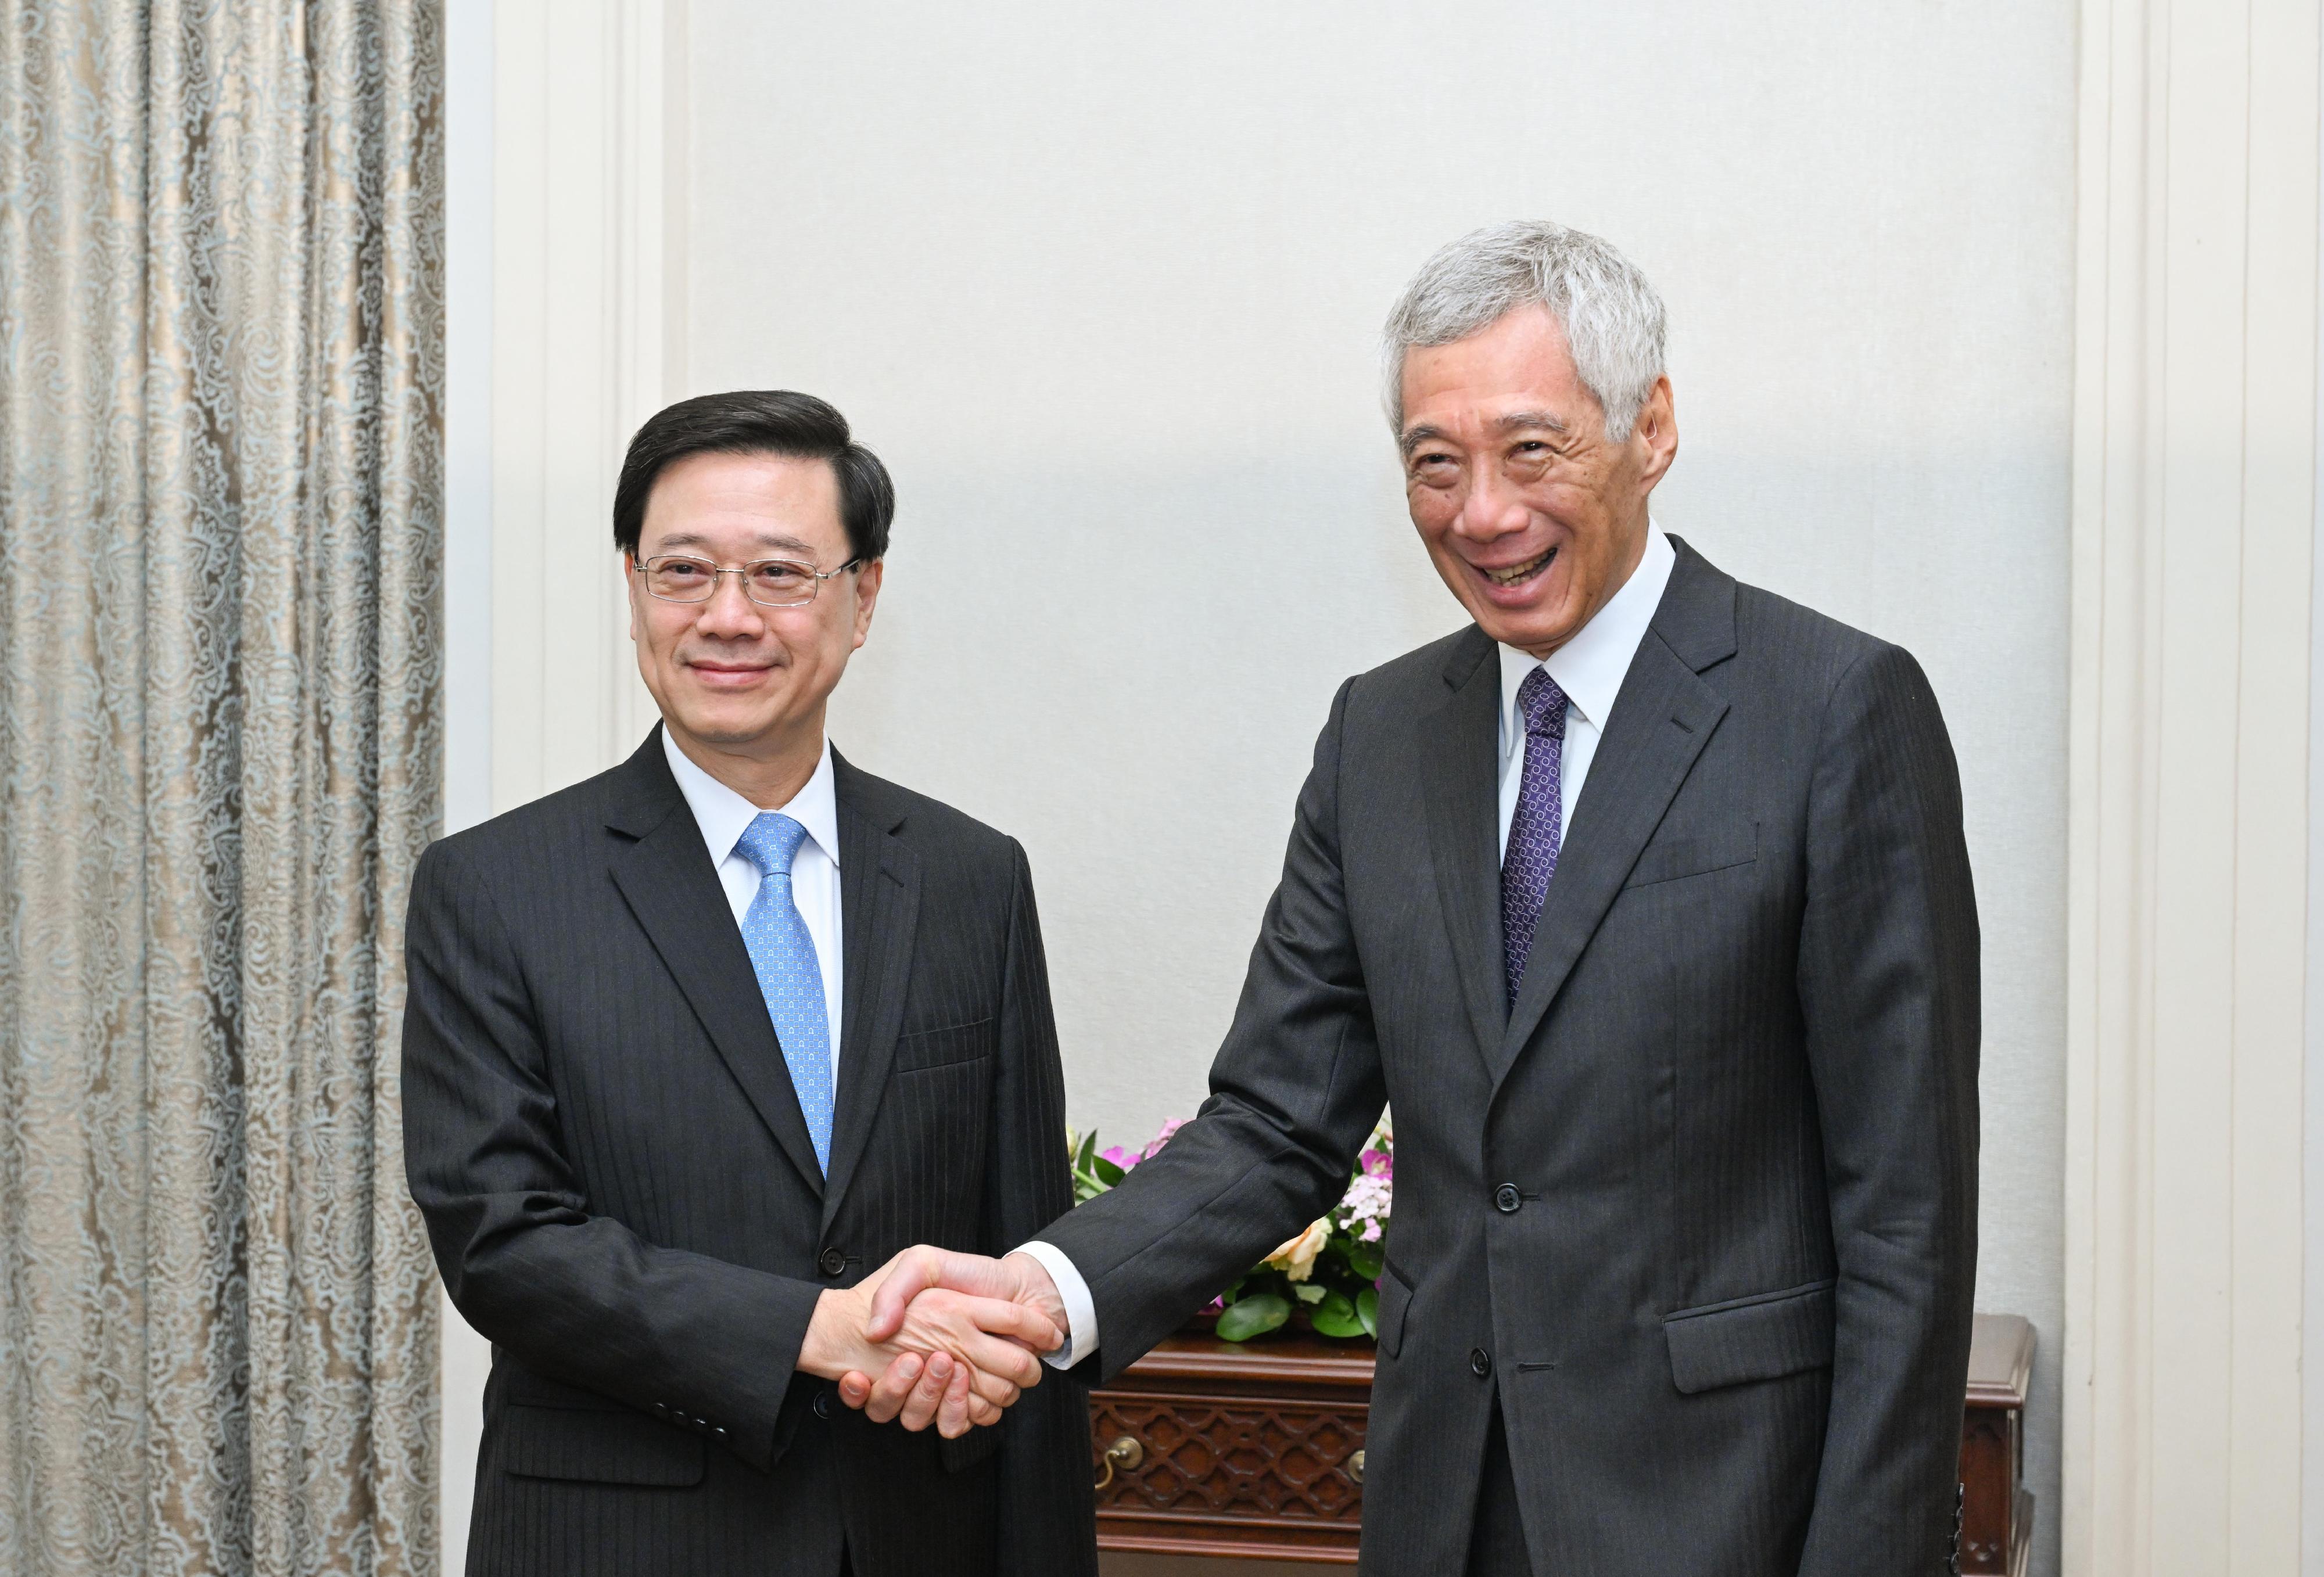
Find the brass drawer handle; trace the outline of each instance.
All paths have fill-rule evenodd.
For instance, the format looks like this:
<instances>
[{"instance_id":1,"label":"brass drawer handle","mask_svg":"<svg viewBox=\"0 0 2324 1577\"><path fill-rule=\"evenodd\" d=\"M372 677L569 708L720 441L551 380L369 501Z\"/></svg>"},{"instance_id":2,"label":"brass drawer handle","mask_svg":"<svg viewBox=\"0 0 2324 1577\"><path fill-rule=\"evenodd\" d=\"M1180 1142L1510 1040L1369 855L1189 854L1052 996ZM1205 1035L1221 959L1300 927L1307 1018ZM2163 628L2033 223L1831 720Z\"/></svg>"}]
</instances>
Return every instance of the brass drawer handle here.
<instances>
[{"instance_id":1,"label":"brass drawer handle","mask_svg":"<svg viewBox=\"0 0 2324 1577\"><path fill-rule=\"evenodd\" d=\"M1114 1478L1117 1467L1123 1471L1135 1471L1142 1463L1144 1452L1141 1443L1131 1435L1124 1434L1116 1438L1107 1448L1103 1455L1102 1475L1095 1481L1094 1488L1101 1490L1108 1487Z\"/></svg>"},{"instance_id":2,"label":"brass drawer handle","mask_svg":"<svg viewBox=\"0 0 2324 1577\"><path fill-rule=\"evenodd\" d=\"M1360 1486L1363 1481L1365 1464L1365 1451L1360 1448L1347 1460L1346 1471L1352 1481Z\"/></svg>"}]
</instances>

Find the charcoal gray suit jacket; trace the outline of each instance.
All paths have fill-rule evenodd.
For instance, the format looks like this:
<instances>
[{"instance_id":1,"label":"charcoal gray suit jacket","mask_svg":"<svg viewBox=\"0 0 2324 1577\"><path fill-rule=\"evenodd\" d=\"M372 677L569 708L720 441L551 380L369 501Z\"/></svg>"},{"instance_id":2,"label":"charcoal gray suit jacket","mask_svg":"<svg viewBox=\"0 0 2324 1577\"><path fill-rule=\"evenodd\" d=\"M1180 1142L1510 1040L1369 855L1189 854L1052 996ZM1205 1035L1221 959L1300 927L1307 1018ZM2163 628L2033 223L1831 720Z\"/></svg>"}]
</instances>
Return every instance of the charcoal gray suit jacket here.
<instances>
[{"instance_id":1,"label":"charcoal gray suit jacket","mask_svg":"<svg viewBox=\"0 0 2324 1577\"><path fill-rule=\"evenodd\" d=\"M1060 1067L1030 875L1015 841L834 757L842 892L844 995L830 1177L823 1176L732 908L657 731L625 765L429 848L413 881L402 1065L408 1174L454 1303L493 1344L467 1569L471 1573L836 1575L844 1538L858 1577L1038 1572L1095 1575L1089 1439L1079 1388L1056 1380L1028 1393L1000 1425L953 1443L871 1424L794 1366L815 1302L917 1241L1003 1252L1071 1206Z\"/></svg>"},{"instance_id":2,"label":"charcoal gray suit jacket","mask_svg":"<svg viewBox=\"0 0 2324 1577\"><path fill-rule=\"evenodd\" d=\"M1542 1577L1871 1577L1944 1571L1951 1544L1976 1244L1979 945L1954 760L1931 687L1906 652L1729 578L1682 543L1669 585L1620 690L1572 819L1513 1010L1503 982L1497 839L1498 664L1492 641L1473 627L1349 681L1337 694L1298 804L1288 853L1202 1114L1122 1185L1042 1232L1084 1272L1098 1309L1100 1375L1120 1370L1235 1276L1334 1202L1385 1098L1396 1113L1397 1163L1368 1446L1362 1569L1377 1577L1462 1572L1490 1409L1502 1409L1534 1570Z\"/></svg>"}]
</instances>

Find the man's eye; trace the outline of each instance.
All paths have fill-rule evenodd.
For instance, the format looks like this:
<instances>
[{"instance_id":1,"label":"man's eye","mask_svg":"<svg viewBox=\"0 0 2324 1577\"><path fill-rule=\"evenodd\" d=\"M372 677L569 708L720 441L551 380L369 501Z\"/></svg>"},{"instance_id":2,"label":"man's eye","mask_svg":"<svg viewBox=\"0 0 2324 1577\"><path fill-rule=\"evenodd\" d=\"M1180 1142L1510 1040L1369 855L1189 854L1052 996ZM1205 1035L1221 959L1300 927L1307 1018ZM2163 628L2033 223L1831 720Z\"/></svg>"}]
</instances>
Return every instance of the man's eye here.
<instances>
[{"instance_id":1,"label":"man's eye","mask_svg":"<svg viewBox=\"0 0 2324 1577\"><path fill-rule=\"evenodd\" d=\"M764 563L752 567L752 578L755 584L770 589L794 589L802 585L807 577L802 567L782 563Z\"/></svg>"},{"instance_id":2,"label":"man's eye","mask_svg":"<svg viewBox=\"0 0 2324 1577\"><path fill-rule=\"evenodd\" d=\"M710 573L708 566L700 562L684 559L663 559L659 565L658 573L664 576L679 580L706 577Z\"/></svg>"}]
</instances>

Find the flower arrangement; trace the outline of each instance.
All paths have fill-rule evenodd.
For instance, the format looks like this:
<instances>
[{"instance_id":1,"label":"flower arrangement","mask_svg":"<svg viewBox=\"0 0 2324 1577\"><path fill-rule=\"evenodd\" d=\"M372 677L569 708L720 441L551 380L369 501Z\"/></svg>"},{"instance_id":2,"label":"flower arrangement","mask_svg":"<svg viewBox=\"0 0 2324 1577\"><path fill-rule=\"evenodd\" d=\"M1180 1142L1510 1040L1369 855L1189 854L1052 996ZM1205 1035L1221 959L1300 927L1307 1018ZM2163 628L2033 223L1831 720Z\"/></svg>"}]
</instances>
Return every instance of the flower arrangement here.
<instances>
[{"instance_id":1,"label":"flower arrangement","mask_svg":"<svg viewBox=\"0 0 2324 1577\"><path fill-rule=\"evenodd\" d=\"M1378 1281L1382 1272L1393 1181L1393 1130L1386 1114L1362 1151L1347 1191L1338 1204L1240 1277L1216 1302L1218 1336L1239 1342L1282 1327L1297 1314L1319 1334L1334 1338L1377 1337ZM1141 1151L1118 1146L1098 1148L1096 1132L1067 1133L1077 1204L1111 1189L1139 1164L1159 1153L1184 1122L1172 1119Z\"/></svg>"}]
</instances>

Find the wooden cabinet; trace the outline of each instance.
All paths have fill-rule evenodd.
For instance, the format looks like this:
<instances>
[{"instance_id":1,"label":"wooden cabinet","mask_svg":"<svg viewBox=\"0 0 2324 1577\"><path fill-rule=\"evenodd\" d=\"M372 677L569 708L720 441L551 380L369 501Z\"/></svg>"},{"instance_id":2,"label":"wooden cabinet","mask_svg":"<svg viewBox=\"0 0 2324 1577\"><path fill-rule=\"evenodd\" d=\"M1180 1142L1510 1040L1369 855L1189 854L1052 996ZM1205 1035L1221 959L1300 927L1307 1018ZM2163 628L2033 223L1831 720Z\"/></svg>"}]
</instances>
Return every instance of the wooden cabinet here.
<instances>
[{"instance_id":1,"label":"wooden cabinet","mask_svg":"<svg viewBox=\"0 0 2324 1577\"><path fill-rule=\"evenodd\" d=\"M1360 1522L1364 1436L1373 1366L1371 1345L1286 1333L1240 1345L1192 1331L1169 1339L1090 1398L1101 1549L1353 1563ZM1978 1315L1971 1360L1962 1442L1961 1571L2022 1575L2029 1545L2034 1501L2022 1484L2023 1416L2033 1351L2032 1327L2016 1315Z\"/></svg>"},{"instance_id":2,"label":"wooden cabinet","mask_svg":"<svg viewBox=\"0 0 2324 1577\"><path fill-rule=\"evenodd\" d=\"M1962 1573L2022 1577L2027 1569L2034 1500L2023 1483L2024 1419L2035 1340L2030 1323L2015 1315L1978 1315L1969 1371L1961 1461L1962 1501L1960 1563Z\"/></svg>"}]
</instances>

